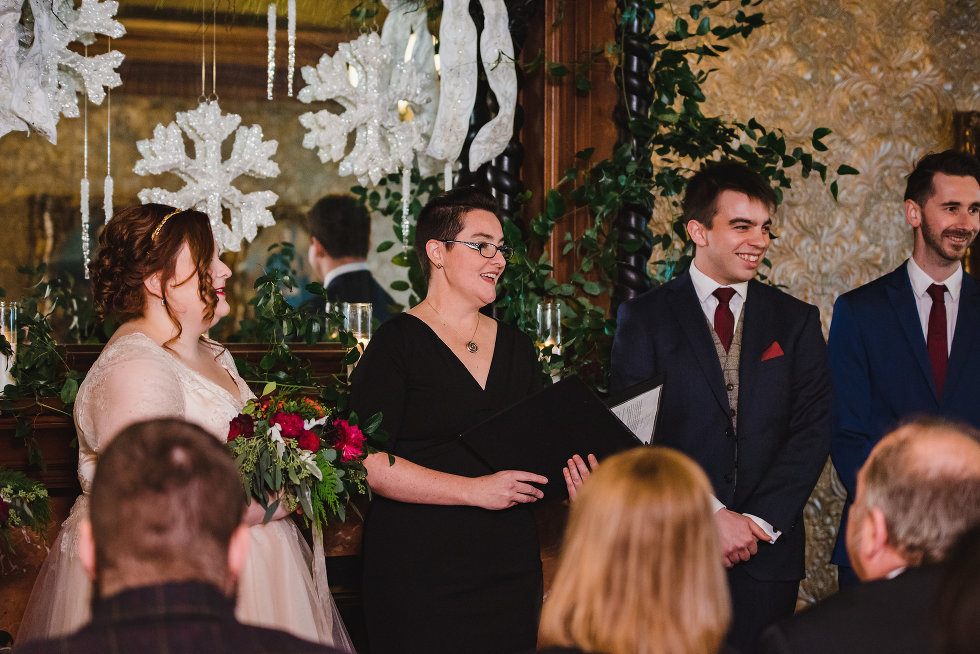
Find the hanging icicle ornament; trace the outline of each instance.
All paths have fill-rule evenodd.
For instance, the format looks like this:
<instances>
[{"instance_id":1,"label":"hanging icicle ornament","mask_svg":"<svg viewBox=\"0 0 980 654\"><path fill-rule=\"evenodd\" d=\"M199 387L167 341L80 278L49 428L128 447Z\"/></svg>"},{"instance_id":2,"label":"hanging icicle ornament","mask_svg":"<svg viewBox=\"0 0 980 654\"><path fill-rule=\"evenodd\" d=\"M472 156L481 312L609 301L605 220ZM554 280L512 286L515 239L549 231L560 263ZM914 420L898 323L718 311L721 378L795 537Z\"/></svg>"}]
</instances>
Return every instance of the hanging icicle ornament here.
<instances>
[{"instance_id":1,"label":"hanging icicle ornament","mask_svg":"<svg viewBox=\"0 0 980 654\"><path fill-rule=\"evenodd\" d=\"M410 167L402 170L402 211L401 228L403 249L407 251L408 247L410 232L410 213L411 171Z\"/></svg>"},{"instance_id":2,"label":"hanging icicle ornament","mask_svg":"<svg viewBox=\"0 0 980 654\"><path fill-rule=\"evenodd\" d=\"M287 18L287 40L288 44L287 55L287 93L288 97L293 97L294 93L294 77L296 45L296 4L295 0L288 0L287 9L288 13Z\"/></svg>"},{"instance_id":3,"label":"hanging icicle ornament","mask_svg":"<svg viewBox=\"0 0 980 654\"><path fill-rule=\"evenodd\" d=\"M111 173L111 92L107 89L106 98L107 103L106 116L106 129L107 137L106 148L107 150L106 157L107 170L104 185L103 206L106 225L109 222L113 214L113 205L114 183ZM108 48L111 52L111 37L108 40Z\"/></svg>"},{"instance_id":4,"label":"hanging icicle ornament","mask_svg":"<svg viewBox=\"0 0 980 654\"><path fill-rule=\"evenodd\" d=\"M268 4L267 15L268 20L267 31L267 100L273 100L273 91L275 72L276 27L277 17L276 5L274 1Z\"/></svg>"},{"instance_id":5,"label":"hanging icicle ornament","mask_svg":"<svg viewBox=\"0 0 980 654\"><path fill-rule=\"evenodd\" d=\"M87 108L87 96L84 100L83 115L83 174L80 184L81 241L83 261L83 272L85 279L89 278L89 214L89 202L90 192L89 181L87 177L88 149L88 131ZM87 45L85 51L87 57Z\"/></svg>"}]
</instances>

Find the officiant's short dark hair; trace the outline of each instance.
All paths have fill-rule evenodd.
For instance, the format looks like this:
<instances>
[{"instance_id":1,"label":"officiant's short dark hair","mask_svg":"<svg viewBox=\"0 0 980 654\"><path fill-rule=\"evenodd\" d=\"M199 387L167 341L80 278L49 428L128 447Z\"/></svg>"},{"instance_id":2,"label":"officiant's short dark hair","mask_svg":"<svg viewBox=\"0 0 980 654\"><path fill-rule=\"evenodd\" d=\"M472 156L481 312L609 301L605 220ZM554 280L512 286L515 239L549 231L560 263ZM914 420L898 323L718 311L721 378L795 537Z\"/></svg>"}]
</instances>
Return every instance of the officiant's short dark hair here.
<instances>
[{"instance_id":1,"label":"officiant's short dark hair","mask_svg":"<svg viewBox=\"0 0 980 654\"><path fill-rule=\"evenodd\" d=\"M331 194L320 199L310 210L307 215L307 222L311 237L316 238L331 258L353 257L366 258L369 247L371 219L365 205L354 196L343 194Z\"/></svg>"},{"instance_id":2,"label":"officiant's short dark hair","mask_svg":"<svg viewBox=\"0 0 980 654\"><path fill-rule=\"evenodd\" d=\"M227 572L227 552L232 535L240 523L246 507L238 469L220 441L200 427L178 419L159 419L134 424L122 430L100 455L90 497L90 515L96 551L95 560L99 579L109 574L130 584L151 585L173 581L196 580L220 585Z\"/></svg>"},{"instance_id":3,"label":"officiant's short dark hair","mask_svg":"<svg viewBox=\"0 0 980 654\"><path fill-rule=\"evenodd\" d=\"M431 240L445 241L455 239L463 229L463 216L470 211L484 210L494 214L500 221L499 208L496 198L488 192L474 186L460 186L444 192L431 199L422 210L417 223L414 247L427 282L431 272L431 264L426 251L426 244ZM446 248L451 249L453 243L447 243Z\"/></svg>"},{"instance_id":4,"label":"officiant's short dark hair","mask_svg":"<svg viewBox=\"0 0 980 654\"><path fill-rule=\"evenodd\" d=\"M722 161L708 164L688 180L682 207L684 224L694 219L710 230L713 225L713 218L717 211L717 199L722 192L727 190L743 193L751 199L761 202L772 212L778 204L778 198L769 183L760 175L743 164L735 161Z\"/></svg>"}]
</instances>

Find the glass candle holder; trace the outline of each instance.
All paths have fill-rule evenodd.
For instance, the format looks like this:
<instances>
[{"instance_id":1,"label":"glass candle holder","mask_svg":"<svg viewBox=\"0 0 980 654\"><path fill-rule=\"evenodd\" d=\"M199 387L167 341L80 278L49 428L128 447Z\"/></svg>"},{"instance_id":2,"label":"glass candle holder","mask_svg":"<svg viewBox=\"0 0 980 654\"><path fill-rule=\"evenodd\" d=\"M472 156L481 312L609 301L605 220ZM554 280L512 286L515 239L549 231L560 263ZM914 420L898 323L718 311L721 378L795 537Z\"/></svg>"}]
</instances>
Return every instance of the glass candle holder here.
<instances>
[{"instance_id":1,"label":"glass candle holder","mask_svg":"<svg viewBox=\"0 0 980 654\"><path fill-rule=\"evenodd\" d=\"M561 324L560 305L555 302L540 302L537 307L537 339L539 347L544 348L551 345L551 354L561 355Z\"/></svg>"},{"instance_id":2,"label":"glass candle holder","mask_svg":"<svg viewBox=\"0 0 980 654\"><path fill-rule=\"evenodd\" d=\"M339 338L339 331L345 320L345 316L343 303L326 301L325 306L325 327L326 339L329 341L337 341Z\"/></svg>"},{"instance_id":3,"label":"glass candle holder","mask_svg":"<svg viewBox=\"0 0 980 654\"><path fill-rule=\"evenodd\" d=\"M0 301L0 332L10 345L13 352L10 356L0 353L0 395L6 385L16 383L10 373L16 356L17 344L17 317L19 306L17 302Z\"/></svg>"},{"instance_id":4,"label":"glass candle holder","mask_svg":"<svg viewBox=\"0 0 980 654\"><path fill-rule=\"evenodd\" d=\"M372 303L344 303L343 307L344 323L344 328L352 333L362 348L366 347L372 335Z\"/></svg>"}]
</instances>

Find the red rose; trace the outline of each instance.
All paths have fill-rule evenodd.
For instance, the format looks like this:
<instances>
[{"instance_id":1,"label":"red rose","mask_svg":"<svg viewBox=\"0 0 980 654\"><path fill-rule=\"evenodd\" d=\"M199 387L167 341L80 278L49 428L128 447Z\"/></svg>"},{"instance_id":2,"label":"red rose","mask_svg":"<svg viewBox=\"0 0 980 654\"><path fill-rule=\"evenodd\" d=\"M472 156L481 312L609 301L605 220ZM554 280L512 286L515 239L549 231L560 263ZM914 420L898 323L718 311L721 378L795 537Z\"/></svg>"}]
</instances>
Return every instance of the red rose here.
<instances>
[{"instance_id":1,"label":"red rose","mask_svg":"<svg viewBox=\"0 0 980 654\"><path fill-rule=\"evenodd\" d=\"M254 422L252 417L244 414L240 414L231 420L227 441L230 442L238 437L247 438L253 437L254 433Z\"/></svg>"},{"instance_id":2,"label":"red rose","mask_svg":"<svg viewBox=\"0 0 980 654\"><path fill-rule=\"evenodd\" d=\"M8 521L10 513L10 507L8 503L1 498L0 499L0 525L4 524Z\"/></svg>"},{"instance_id":3,"label":"red rose","mask_svg":"<svg viewBox=\"0 0 980 654\"><path fill-rule=\"evenodd\" d=\"M320 448L320 440L318 436L309 430L303 430L298 439L298 446L303 449L316 453Z\"/></svg>"},{"instance_id":4,"label":"red rose","mask_svg":"<svg viewBox=\"0 0 980 654\"><path fill-rule=\"evenodd\" d=\"M293 438L298 437L304 430L304 423L303 419L300 415L291 413L277 412L270 422L270 425L280 425L282 437Z\"/></svg>"},{"instance_id":5,"label":"red rose","mask_svg":"<svg viewBox=\"0 0 980 654\"><path fill-rule=\"evenodd\" d=\"M357 426L349 424L347 420L338 419L333 424L337 430L338 436L336 448L341 455L341 461L348 462L354 460L360 457L363 453L365 437L361 431Z\"/></svg>"}]
</instances>

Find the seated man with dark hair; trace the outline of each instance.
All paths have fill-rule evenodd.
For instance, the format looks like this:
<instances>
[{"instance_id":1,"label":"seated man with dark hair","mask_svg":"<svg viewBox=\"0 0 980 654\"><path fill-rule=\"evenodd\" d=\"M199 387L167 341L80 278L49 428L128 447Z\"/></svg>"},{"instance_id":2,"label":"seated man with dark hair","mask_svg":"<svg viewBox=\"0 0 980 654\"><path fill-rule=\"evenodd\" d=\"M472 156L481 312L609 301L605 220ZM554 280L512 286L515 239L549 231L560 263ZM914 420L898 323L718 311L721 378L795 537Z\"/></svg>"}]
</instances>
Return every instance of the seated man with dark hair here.
<instances>
[{"instance_id":1,"label":"seated man with dark hair","mask_svg":"<svg viewBox=\"0 0 980 654\"><path fill-rule=\"evenodd\" d=\"M14 650L19 654L50 652L177 652L188 654L215 652L329 654L337 651L272 629L242 625L234 617L236 579L244 564L249 544L248 528L242 525L245 503L239 473L231 457L219 441L199 427L175 418L137 423L123 430L101 454L91 493L89 519L81 524L79 551L82 565L97 584L91 622L75 633L58 639L31 641Z\"/></svg>"},{"instance_id":2,"label":"seated man with dark hair","mask_svg":"<svg viewBox=\"0 0 980 654\"><path fill-rule=\"evenodd\" d=\"M762 651L769 654L808 653L862 654L875 651L914 654L931 652L930 617L939 577L938 566L958 537L980 520L980 443L976 430L934 417L911 422L884 437L872 450L857 477L856 494L846 534L848 554L861 583L769 628L762 636Z\"/></svg>"},{"instance_id":3,"label":"seated man with dark hair","mask_svg":"<svg viewBox=\"0 0 980 654\"><path fill-rule=\"evenodd\" d=\"M311 239L308 260L314 271L322 278L329 302L371 303L373 317L383 323L391 316L391 307L395 302L373 277L366 263L370 237L370 216L365 206L350 195L329 195L320 199L308 213L307 218ZM312 301L321 308L325 301L321 298Z\"/></svg>"}]
</instances>

